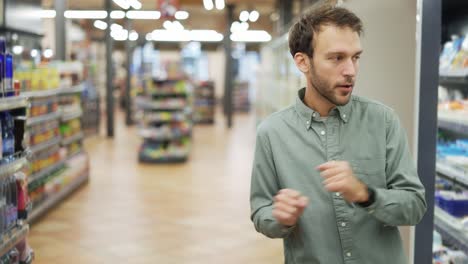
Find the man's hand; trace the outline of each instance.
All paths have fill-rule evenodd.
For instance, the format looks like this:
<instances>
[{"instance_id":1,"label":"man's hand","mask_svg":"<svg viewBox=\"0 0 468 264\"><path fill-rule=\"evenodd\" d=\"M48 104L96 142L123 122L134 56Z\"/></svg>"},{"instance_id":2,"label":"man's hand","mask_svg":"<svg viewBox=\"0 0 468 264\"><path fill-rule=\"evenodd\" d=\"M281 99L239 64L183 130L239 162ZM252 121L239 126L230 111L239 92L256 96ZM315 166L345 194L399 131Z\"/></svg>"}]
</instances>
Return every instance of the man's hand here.
<instances>
[{"instance_id":1,"label":"man's hand","mask_svg":"<svg viewBox=\"0 0 468 264\"><path fill-rule=\"evenodd\" d=\"M275 197L273 215L280 224L287 226L292 226L296 224L299 218L308 204L308 198L302 195L297 191L289 189L281 189Z\"/></svg>"},{"instance_id":2,"label":"man's hand","mask_svg":"<svg viewBox=\"0 0 468 264\"><path fill-rule=\"evenodd\" d=\"M369 197L367 186L356 177L353 173L352 169L350 165L347 161L331 161L318 166L317 169L321 172L321 176L325 179L323 183L326 189L330 192L337 192L342 194L343 198L349 202L354 203L362 203L368 201Z\"/></svg>"}]
</instances>

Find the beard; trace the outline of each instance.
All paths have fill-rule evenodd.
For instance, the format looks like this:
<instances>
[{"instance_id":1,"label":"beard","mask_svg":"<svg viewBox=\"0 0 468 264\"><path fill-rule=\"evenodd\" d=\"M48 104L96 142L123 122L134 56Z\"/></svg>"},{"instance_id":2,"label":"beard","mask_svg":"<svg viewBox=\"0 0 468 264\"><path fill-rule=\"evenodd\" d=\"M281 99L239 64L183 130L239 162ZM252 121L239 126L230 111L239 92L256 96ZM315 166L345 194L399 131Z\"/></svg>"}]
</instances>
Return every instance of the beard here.
<instances>
[{"instance_id":1,"label":"beard","mask_svg":"<svg viewBox=\"0 0 468 264\"><path fill-rule=\"evenodd\" d=\"M345 77L345 80L341 82L331 83L333 82L324 77L322 77L315 71L315 67L311 67L310 72L310 77L311 83L313 87L321 96L332 104L338 106L342 106L346 105L350 101L352 92L352 87L354 86L354 82L353 78L349 76ZM345 85L352 85L350 90L347 89L343 90L339 88Z\"/></svg>"}]
</instances>

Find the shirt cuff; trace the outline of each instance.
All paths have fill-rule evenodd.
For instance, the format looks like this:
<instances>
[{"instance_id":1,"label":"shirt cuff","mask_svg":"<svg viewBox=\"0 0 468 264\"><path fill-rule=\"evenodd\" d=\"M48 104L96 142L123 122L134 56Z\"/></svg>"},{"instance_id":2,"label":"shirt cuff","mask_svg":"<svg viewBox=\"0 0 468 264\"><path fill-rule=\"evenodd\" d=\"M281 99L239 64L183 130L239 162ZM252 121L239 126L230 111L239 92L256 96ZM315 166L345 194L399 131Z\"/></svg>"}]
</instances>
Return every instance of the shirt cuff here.
<instances>
[{"instance_id":1,"label":"shirt cuff","mask_svg":"<svg viewBox=\"0 0 468 264\"><path fill-rule=\"evenodd\" d=\"M367 185L368 197L368 201L360 203L355 203L359 206L363 208L367 208L373 206L371 205L375 204L376 198L376 193L374 189L372 187L368 186Z\"/></svg>"}]
</instances>

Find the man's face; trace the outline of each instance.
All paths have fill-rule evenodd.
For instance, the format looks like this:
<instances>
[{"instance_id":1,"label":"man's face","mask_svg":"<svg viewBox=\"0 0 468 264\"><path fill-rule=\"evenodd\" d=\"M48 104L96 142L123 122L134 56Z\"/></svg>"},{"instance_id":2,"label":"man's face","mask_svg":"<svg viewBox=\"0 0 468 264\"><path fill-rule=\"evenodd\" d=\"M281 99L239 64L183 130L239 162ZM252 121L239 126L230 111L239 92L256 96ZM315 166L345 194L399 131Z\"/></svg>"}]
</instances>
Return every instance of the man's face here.
<instances>
[{"instance_id":1,"label":"man's face","mask_svg":"<svg viewBox=\"0 0 468 264\"><path fill-rule=\"evenodd\" d=\"M311 59L311 68L309 76L309 80L315 89L327 100L334 105L340 106L345 105L349 102L353 89L359 66L359 58L362 51L359 34L348 27L342 28L327 25L322 27L321 31L315 35L313 56Z\"/></svg>"}]
</instances>

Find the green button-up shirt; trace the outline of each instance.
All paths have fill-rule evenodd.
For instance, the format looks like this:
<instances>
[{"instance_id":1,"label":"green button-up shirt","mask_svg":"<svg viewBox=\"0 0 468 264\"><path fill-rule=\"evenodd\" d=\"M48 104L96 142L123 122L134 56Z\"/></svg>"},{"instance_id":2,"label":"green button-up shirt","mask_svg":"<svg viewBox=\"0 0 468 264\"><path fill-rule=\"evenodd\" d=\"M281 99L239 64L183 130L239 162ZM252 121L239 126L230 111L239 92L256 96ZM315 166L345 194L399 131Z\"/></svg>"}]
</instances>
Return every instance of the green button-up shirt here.
<instances>
[{"instance_id":1,"label":"green button-up shirt","mask_svg":"<svg viewBox=\"0 0 468 264\"><path fill-rule=\"evenodd\" d=\"M409 151L406 134L393 110L377 102L354 95L347 105L338 107L332 110L327 118L322 117L303 103L305 89L301 89L295 104L286 109L271 115L260 124L257 130L257 138L251 185L251 218L255 226L256 230L271 238L284 238L285 264L402 264L407 262L402 245L402 242L397 225L415 225L420 221L426 209L424 189L419 179ZM375 202L366 208L347 202L337 193L330 193L324 188L320 174L314 167L331 160L344 160L351 164L355 176L375 190ZM278 223L272 215L274 197L278 191L285 188L297 190L309 198L309 204L295 226L288 228Z\"/></svg>"}]
</instances>

